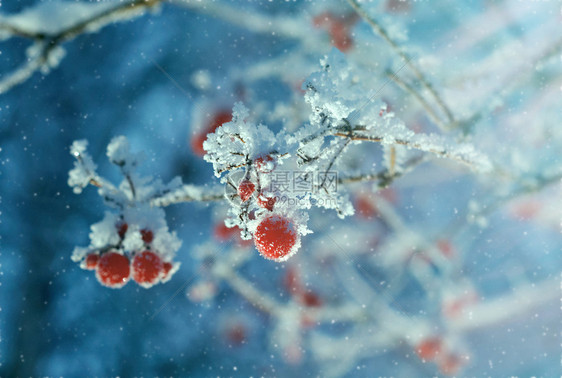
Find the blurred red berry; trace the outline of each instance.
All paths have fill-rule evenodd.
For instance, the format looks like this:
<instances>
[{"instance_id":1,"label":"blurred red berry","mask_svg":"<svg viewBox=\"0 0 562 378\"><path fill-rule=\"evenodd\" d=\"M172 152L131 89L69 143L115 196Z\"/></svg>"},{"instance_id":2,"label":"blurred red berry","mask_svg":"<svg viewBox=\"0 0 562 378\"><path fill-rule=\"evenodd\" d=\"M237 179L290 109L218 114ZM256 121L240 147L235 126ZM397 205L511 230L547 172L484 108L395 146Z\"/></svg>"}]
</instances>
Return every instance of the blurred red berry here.
<instances>
[{"instance_id":1,"label":"blurred red berry","mask_svg":"<svg viewBox=\"0 0 562 378\"><path fill-rule=\"evenodd\" d=\"M353 41L350 30L357 20L357 15L354 13L338 16L330 12L325 12L314 17L313 22L314 26L326 30L330 36L332 45L340 50L340 51L345 52L353 47Z\"/></svg>"},{"instance_id":2,"label":"blurred red berry","mask_svg":"<svg viewBox=\"0 0 562 378\"><path fill-rule=\"evenodd\" d=\"M375 204L373 200L372 200L366 195L360 194L355 201L356 214L361 217L366 219L370 219L378 215L378 211Z\"/></svg>"},{"instance_id":3,"label":"blurred red berry","mask_svg":"<svg viewBox=\"0 0 562 378\"><path fill-rule=\"evenodd\" d=\"M207 132L202 132L193 136L191 140L191 148L194 154L198 156L204 156L206 152L203 148L203 144L204 142L207 138Z\"/></svg>"},{"instance_id":4,"label":"blurred red berry","mask_svg":"<svg viewBox=\"0 0 562 378\"><path fill-rule=\"evenodd\" d=\"M202 131L193 136L191 140L191 146L192 150L196 155L200 156L204 156L206 152L203 147L203 142L207 139L207 135L214 132L217 128L223 124L232 121L232 116L230 110L219 110L213 117L208 124L204 127Z\"/></svg>"},{"instance_id":5,"label":"blurred red berry","mask_svg":"<svg viewBox=\"0 0 562 378\"><path fill-rule=\"evenodd\" d=\"M291 254L295 252L295 247L298 240L298 235L292 221L282 216L276 215L272 215L262 220L258 226L254 235L254 242L259 253L265 258L280 261L286 260Z\"/></svg>"},{"instance_id":6,"label":"blurred red berry","mask_svg":"<svg viewBox=\"0 0 562 378\"><path fill-rule=\"evenodd\" d=\"M442 347L442 343L440 338L436 337L432 337L424 340L419 343L416 347L416 352L420 359L427 360L431 360L435 359L437 355L441 352Z\"/></svg>"},{"instance_id":7,"label":"blurred red berry","mask_svg":"<svg viewBox=\"0 0 562 378\"><path fill-rule=\"evenodd\" d=\"M312 292L305 292L300 295L299 298L300 303L307 307L319 307L322 305L322 301L318 295Z\"/></svg>"},{"instance_id":8,"label":"blurred red berry","mask_svg":"<svg viewBox=\"0 0 562 378\"><path fill-rule=\"evenodd\" d=\"M448 258L452 258L455 254L454 248L450 241L445 239L439 239L436 243L438 249L444 256Z\"/></svg>"},{"instance_id":9,"label":"blurred red berry","mask_svg":"<svg viewBox=\"0 0 562 378\"><path fill-rule=\"evenodd\" d=\"M349 31L349 26L341 22L334 22L332 26L331 26L329 30L331 38L332 45L341 51L344 52L348 51L353 45L353 41Z\"/></svg>"},{"instance_id":10,"label":"blurred red berry","mask_svg":"<svg viewBox=\"0 0 562 378\"><path fill-rule=\"evenodd\" d=\"M538 215L540 211L541 207L541 203L537 200L525 200L527 201L517 203L512 209L514 215L521 220L527 220L532 219Z\"/></svg>"},{"instance_id":11,"label":"blurred red berry","mask_svg":"<svg viewBox=\"0 0 562 378\"><path fill-rule=\"evenodd\" d=\"M454 354L447 354L438 360L438 366L442 374L449 375L454 375L458 373L463 364L463 362L459 356Z\"/></svg>"},{"instance_id":12,"label":"blurred red berry","mask_svg":"<svg viewBox=\"0 0 562 378\"><path fill-rule=\"evenodd\" d=\"M121 288L127 283L130 277L130 263L128 257L116 252L107 252L100 257L96 269L96 276L99 282L103 285L112 288Z\"/></svg>"},{"instance_id":13,"label":"blurred red berry","mask_svg":"<svg viewBox=\"0 0 562 378\"><path fill-rule=\"evenodd\" d=\"M283 279L283 285L289 293L296 293L301 291L302 289L298 271L296 267L289 267L287 270Z\"/></svg>"},{"instance_id":14,"label":"blurred red berry","mask_svg":"<svg viewBox=\"0 0 562 378\"><path fill-rule=\"evenodd\" d=\"M238 346L244 343L246 339L246 330L244 326L244 325L236 323L237 324L233 324L227 329L226 336L229 343L235 346Z\"/></svg>"},{"instance_id":15,"label":"blurred red berry","mask_svg":"<svg viewBox=\"0 0 562 378\"><path fill-rule=\"evenodd\" d=\"M163 267L163 263L159 255L149 250L136 254L133 259L132 266L132 278L141 286L148 288L157 283Z\"/></svg>"},{"instance_id":16,"label":"blurred red berry","mask_svg":"<svg viewBox=\"0 0 562 378\"><path fill-rule=\"evenodd\" d=\"M220 221L222 222L217 223L214 228L214 237L219 241L227 241L232 239L239 230L239 228L237 227L227 227L224 222L225 221Z\"/></svg>"}]
</instances>

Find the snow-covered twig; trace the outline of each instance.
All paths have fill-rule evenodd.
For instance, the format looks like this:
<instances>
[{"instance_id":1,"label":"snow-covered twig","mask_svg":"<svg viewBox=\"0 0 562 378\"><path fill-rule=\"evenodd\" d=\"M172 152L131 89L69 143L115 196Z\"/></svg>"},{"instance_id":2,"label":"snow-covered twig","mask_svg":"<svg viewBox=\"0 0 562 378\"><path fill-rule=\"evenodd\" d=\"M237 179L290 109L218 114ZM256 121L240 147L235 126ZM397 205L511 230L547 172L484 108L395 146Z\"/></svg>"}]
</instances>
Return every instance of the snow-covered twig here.
<instances>
[{"instance_id":1,"label":"snow-covered twig","mask_svg":"<svg viewBox=\"0 0 562 378\"><path fill-rule=\"evenodd\" d=\"M58 65L64 53L60 46L82 34L95 32L112 23L124 21L141 16L148 10L160 4L164 0L131 0L126 2L116 3L66 3L56 2L40 4L19 14L8 16L0 14L0 39L7 39L15 36L33 40L32 48L28 50L27 63L7 74L0 81L0 94L4 93L29 79L38 69L45 73Z\"/></svg>"},{"instance_id":2,"label":"snow-covered twig","mask_svg":"<svg viewBox=\"0 0 562 378\"><path fill-rule=\"evenodd\" d=\"M447 325L451 330L459 332L468 332L478 328L482 328L489 327L501 322L515 317L539 306L559 298L561 294L561 286L560 279L551 279L535 284L526 284L513 288L511 293L484 301L473 304L467 307L459 316L448 320Z\"/></svg>"},{"instance_id":3,"label":"snow-covered twig","mask_svg":"<svg viewBox=\"0 0 562 378\"><path fill-rule=\"evenodd\" d=\"M436 135L414 135L410 138L406 139L396 139L390 138L387 142L387 138L382 136L373 136L362 134L352 134L336 132L332 135L348 138L357 141L364 141L382 143L391 143L404 146L411 149L416 149L422 151L429 152L437 156L455 160L465 164L476 170L487 172L491 171L492 165L486 156L479 154L470 144L459 145L449 150L445 145L446 142L442 140Z\"/></svg>"},{"instance_id":4,"label":"snow-covered twig","mask_svg":"<svg viewBox=\"0 0 562 378\"><path fill-rule=\"evenodd\" d=\"M202 202L225 201L224 187L220 186L210 188L205 186L199 187L192 185L184 185L176 189L160 194L154 198L150 202L152 206L159 206L163 207L175 204L187 202Z\"/></svg>"},{"instance_id":5,"label":"snow-covered twig","mask_svg":"<svg viewBox=\"0 0 562 378\"><path fill-rule=\"evenodd\" d=\"M417 166L427 160L426 155L418 155L408 160L404 165L402 170L393 172L386 168L378 172L374 173L359 174L350 176L338 177L338 183L342 184L367 182L374 181L378 182L378 187L383 188L388 186L396 179L409 172Z\"/></svg>"}]
</instances>

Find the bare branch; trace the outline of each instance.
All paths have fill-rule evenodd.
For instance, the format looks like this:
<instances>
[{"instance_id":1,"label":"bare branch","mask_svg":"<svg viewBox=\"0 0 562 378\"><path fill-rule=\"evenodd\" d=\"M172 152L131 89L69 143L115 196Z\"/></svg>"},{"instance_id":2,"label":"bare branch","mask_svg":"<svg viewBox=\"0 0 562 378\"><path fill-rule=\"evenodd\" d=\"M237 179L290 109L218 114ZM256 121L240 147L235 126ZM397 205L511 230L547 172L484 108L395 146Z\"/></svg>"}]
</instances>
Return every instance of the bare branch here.
<instances>
[{"instance_id":1,"label":"bare branch","mask_svg":"<svg viewBox=\"0 0 562 378\"><path fill-rule=\"evenodd\" d=\"M445 125L437 115L426 100L422 97L420 93L404 80L388 71L386 75L402 88L404 90L414 96L420 103L426 111L428 115L435 124L442 130L446 130L449 126Z\"/></svg>"}]
</instances>

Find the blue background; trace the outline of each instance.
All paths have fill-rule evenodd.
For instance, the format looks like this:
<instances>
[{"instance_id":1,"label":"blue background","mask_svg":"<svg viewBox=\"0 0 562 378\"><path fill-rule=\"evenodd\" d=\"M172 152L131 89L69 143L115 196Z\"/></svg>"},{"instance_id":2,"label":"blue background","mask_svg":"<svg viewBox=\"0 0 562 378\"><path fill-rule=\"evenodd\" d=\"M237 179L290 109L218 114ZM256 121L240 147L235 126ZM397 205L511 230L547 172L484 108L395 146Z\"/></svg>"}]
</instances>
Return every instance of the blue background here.
<instances>
[{"instance_id":1,"label":"blue background","mask_svg":"<svg viewBox=\"0 0 562 378\"><path fill-rule=\"evenodd\" d=\"M67 149L74 140L88 138L90 151L102 174L119 177L106 161L105 149L112 136L127 135L134 150L144 150L148 158L143 170L167 181L179 174L186 183L213 182L211 167L189 151L190 119L194 99L202 95L189 83L193 71L207 68L216 78L226 76L233 65L241 66L292 47L292 42L256 34L200 14L165 4L160 13L105 27L98 33L83 35L64 45L67 54L59 66L46 76L39 74L0 97L1 282L0 291L0 376L249 376L321 375L323 370L308 358L299 366L287 365L270 349L268 319L223 286L215 301L205 304L193 304L186 299L183 291L172 297L197 271L189 254L191 247L208 239L212 233L213 209L210 205L184 204L168 209L169 226L184 240L177 259L184 264L171 282L146 290L130 284L121 290L110 290L100 286L91 272L85 272L69 259L75 245L88 245L89 226L102 218L104 206L92 187L77 197L67 185L67 173L74 163ZM498 330L497 336L471 334L471 345L481 348L475 352L481 357L469 374L508 374L556 376L559 371L559 350L548 350L548 356L537 355L534 361L519 367L517 357L536 346L541 353L545 348L536 331L542 325L530 322L511 333ZM430 41L453 24L480 8L478 1L429 16L411 28L413 42ZM435 374L434 367L409 358L406 346L363 362L366 369L348 375L396 374L395 360L421 376ZM535 229L534 234L551 254L538 257L529 251L531 263L540 267L538 276L547 277L560 271L559 235ZM246 345L232 348L221 336L220 327L225 317L242 313L253 326ZM1 43L0 72L8 72L24 59L28 40L15 38ZM274 291L281 277L277 267L262 259L256 259L247 270L251 277L254 273L273 278L266 285ZM505 252L491 263L477 244L471 262L473 270L503 267ZM294 12L304 3L243 3L266 12ZM507 235L497 235L493 229L479 239L488 239L501 250L510 233L519 234L523 229L510 228ZM18 12L34 1L3 1L0 10L5 13ZM560 325L558 308L544 309L544 324ZM495 286L488 281L483 290L490 294L508 289L510 284L499 279ZM277 97L286 94L273 83L260 89ZM427 207L439 210L441 199L425 197ZM188 94L179 90L153 62L164 68ZM536 246L535 241L514 248L523 254ZM229 87L215 91L215 95L229 98ZM497 345L480 341L483 336L499 339ZM485 355L492 356L497 370L489 368ZM152 315L171 298L169 304L152 319Z\"/></svg>"}]
</instances>

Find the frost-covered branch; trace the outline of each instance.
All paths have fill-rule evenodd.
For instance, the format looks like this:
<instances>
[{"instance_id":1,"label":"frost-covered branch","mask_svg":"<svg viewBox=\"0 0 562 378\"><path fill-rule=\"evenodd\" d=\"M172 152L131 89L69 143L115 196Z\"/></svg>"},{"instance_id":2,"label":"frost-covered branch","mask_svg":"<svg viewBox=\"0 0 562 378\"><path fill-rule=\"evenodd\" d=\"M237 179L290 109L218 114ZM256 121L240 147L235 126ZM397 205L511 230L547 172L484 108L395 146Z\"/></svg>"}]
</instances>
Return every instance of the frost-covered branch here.
<instances>
[{"instance_id":1,"label":"frost-covered branch","mask_svg":"<svg viewBox=\"0 0 562 378\"><path fill-rule=\"evenodd\" d=\"M396 179L409 172L417 166L427 160L422 154L409 159L406 163L404 163L401 170L392 172L388 167L378 172L361 174L339 177L337 182L341 184L369 182L373 181L378 183L378 188L384 188L390 185Z\"/></svg>"},{"instance_id":2,"label":"frost-covered branch","mask_svg":"<svg viewBox=\"0 0 562 378\"><path fill-rule=\"evenodd\" d=\"M205 186L201 187L190 185L184 185L179 188L162 193L151 200L151 205L164 207L169 205L187 202L203 202L224 201L225 199L224 189L223 186L211 188Z\"/></svg>"},{"instance_id":3,"label":"frost-covered branch","mask_svg":"<svg viewBox=\"0 0 562 378\"><path fill-rule=\"evenodd\" d=\"M558 279L549 279L537 284L526 283L512 289L511 293L495 298L490 298L485 301L472 304L469 306L458 316L448 320L448 327L454 331L463 332L468 332L478 328L490 327L521 314L534 309L541 305L560 298L560 280Z\"/></svg>"},{"instance_id":4,"label":"frost-covered branch","mask_svg":"<svg viewBox=\"0 0 562 378\"><path fill-rule=\"evenodd\" d=\"M224 269L225 271L221 273L220 278L224 279L230 286L250 303L261 311L264 311L272 315L278 314L282 305L277 302L268 296L268 294L260 292L251 282L249 282L242 277L238 273L231 270Z\"/></svg>"},{"instance_id":5,"label":"frost-covered branch","mask_svg":"<svg viewBox=\"0 0 562 378\"><path fill-rule=\"evenodd\" d=\"M58 66L65 53L61 46L64 43L72 40L84 33L93 33L114 22L120 22L141 16L148 10L160 4L164 0L131 0L119 3L103 2L93 4L89 3L70 3L58 1L40 4L14 15L0 15L0 41L14 37L20 37L32 40L33 44L27 51L27 62L10 73L4 74L0 82L0 94L4 93L27 80L36 72L40 70L45 74L50 70Z\"/></svg>"},{"instance_id":6,"label":"frost-covered branch","mask_svg":"<svg viewBox=\"0 0 562 378\"><path fill-rule=\"evenodd\" d=\"M409 139L397 139L359 134L335 133L334 136L344 137L351 140L395 144L404 146L410 149L414 149L431 153L437 156L458 161L465 164L478 171L485 172L491 171L492 165L486 157L478 153L471 144L460 144L452 148L447 148L447 142L436 135L417 135L412 132Z\"/></svg>"}]
</instances>

